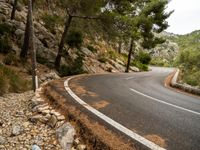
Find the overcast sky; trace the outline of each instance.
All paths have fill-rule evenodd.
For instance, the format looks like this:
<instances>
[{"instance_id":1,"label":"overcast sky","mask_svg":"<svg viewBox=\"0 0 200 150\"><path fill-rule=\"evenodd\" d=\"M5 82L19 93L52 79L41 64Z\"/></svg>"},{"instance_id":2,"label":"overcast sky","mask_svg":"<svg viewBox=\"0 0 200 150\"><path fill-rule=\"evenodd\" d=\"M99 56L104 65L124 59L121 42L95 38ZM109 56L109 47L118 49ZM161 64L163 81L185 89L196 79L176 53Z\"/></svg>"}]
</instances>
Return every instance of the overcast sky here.
<instances>
[{"instance_id":1,"label":"overcast sky","mask_svg":"<svg viewBox=\"0 0 200 150\"><path fill-rule=\"evenodd\" d=\"M166 11L174 10L175 12L168 18L168 22L170 26L166 31L178 34L184 34L189 33L195 30L200 30L200 0L171 0L171 1L168 5L168 7Z\"/></svg>"}]
</instances>

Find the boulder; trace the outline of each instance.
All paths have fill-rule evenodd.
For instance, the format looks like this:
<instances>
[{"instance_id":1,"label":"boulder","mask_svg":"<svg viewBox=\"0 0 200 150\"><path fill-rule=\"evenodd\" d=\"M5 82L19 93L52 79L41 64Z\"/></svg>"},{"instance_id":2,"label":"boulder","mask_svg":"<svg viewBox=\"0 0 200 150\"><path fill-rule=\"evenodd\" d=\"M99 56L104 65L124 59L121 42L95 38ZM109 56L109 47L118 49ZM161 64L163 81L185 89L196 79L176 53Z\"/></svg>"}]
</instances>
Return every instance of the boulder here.
<instances>
[{"instance_id":1,"label":"boulder","mask_svg":"<svg viewBox=\"0 0 200 150\"><path fill-rule=\"evenodd\" d=\"M68 122L66 123L61 126L56 130L56 134L59 142L62 148L62 149L66 150L70 150L72 146L74 139L74 137L76 133L74 127Z\"/></svg>"},{"instance_id":2,"label":"boulder","mask_svg":"<svg viewBox=\"0 0 200 150\"><path fill-rule=\"evenodd\" d=\"M20 38L24 35L24 31L20 29L18 29L15 31L15 35Z\"/></svg>"}]
</instances>

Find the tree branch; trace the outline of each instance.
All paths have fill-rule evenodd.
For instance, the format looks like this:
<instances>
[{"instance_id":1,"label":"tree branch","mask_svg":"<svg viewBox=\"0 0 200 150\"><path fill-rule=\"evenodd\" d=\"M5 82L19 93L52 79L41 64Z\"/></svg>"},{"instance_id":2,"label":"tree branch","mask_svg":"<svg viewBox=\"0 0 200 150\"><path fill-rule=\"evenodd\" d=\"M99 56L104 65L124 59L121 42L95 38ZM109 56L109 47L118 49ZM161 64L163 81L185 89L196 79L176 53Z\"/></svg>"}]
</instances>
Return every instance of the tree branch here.
<instances>
[{"instance_id":1,"label":"tree branch","mask_svg":"<svg viewBox=\"0 0 200 150\"><path fill-rule=\"evenodd\" d=\"M70 15L75 18L86 19L102 19L100 17L88 16L82 16L74 15Z\"/></svg>"}]
</instances>

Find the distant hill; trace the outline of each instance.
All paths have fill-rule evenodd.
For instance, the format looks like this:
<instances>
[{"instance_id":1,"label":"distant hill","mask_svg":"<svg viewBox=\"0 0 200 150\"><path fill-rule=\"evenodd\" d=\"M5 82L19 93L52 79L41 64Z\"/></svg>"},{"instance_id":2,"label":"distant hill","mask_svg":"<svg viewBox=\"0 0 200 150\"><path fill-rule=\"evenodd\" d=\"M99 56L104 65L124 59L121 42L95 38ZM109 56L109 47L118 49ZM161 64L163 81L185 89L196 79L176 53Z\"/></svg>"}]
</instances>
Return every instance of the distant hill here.
<instances>
[{"instance_id":1,"label":"distant hill","mask_svg":"<svg viewBox=\"0 0 200 150\"><path fill-rule=\"evenodd\" d=\"M180 50L190 49L195 50L200 49L200 30L195 30L197 31L194 31L191 33L184 35L178 35L169 37L170 40L178 44L180 48Z\"/></svg>"}]
</instances>

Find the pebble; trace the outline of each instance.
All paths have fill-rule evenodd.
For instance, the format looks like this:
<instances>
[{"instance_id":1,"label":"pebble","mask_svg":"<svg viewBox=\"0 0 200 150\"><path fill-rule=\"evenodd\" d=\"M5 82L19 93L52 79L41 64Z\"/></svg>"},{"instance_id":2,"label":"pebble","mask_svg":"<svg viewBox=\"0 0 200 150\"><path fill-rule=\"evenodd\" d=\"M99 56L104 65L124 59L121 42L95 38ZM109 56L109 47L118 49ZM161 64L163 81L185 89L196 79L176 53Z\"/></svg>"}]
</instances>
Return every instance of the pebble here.
<instances>
[{"instance_id":1,"label":"pebble","mask_svg":"<svg viewBox=\"0 0 200 150\"><path fill-rule=\"evenodd\" d=\"M51 127L55 127L56 123L57 123L57 119L55 115L51 115L51 117L48 121L47 124Z\"/></svg>"},{"instance_id":2,"label":"pebble","mask_svg":"<svg viewBox=\"0 0 200 150\"><path fill-rule=\"evenodd\" d=\"M0 145L4 145L2 144L6 143L6 141L5 137L1 136L0 137Z\"/></svg>"},{"instance_id":3,"label":"pebble","mask_svg":"<svg viewBox=\"0 0 200 150\"><path fill-rule=\"evenodd\" d=\"M41 150L39 146L35 145L33 145L32 148L32 150Z\"/></svg>"},{"instance_id":4,"label":"pebble","mask_svg":"<svg viewBox=\"0 0 200 150\"><path fill-rule=\"evenodd\" d=\"M20 126L19 125L15 125L12 130L12 134L15 136L21 134L22 130Z\"/></svg>"},{"instance_id":5,"label":"pebble","mask_svg":"<svg viewBox=\"0 0 200 150\"><path fill-rule=\"evenodd\" d=\"M78 150L86 150L86 145L81 144L79 145L78 146Z\"/></svg>"}]
</instances>

